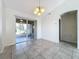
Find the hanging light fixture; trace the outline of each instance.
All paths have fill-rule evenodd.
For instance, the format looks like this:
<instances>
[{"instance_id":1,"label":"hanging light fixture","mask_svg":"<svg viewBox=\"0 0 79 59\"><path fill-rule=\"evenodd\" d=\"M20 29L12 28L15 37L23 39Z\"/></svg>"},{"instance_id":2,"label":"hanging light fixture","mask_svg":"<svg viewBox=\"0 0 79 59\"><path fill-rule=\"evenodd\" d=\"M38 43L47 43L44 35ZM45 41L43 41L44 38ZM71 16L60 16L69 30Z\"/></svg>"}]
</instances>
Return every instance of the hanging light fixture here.
<instances>
[{"instance_id":1,"label":"hanging light fixture","mask_svg":"<svg viewBox=\"0 0 79 59\"><path fill-rule=\"evenodd\" d=\"M40 6L40 0L39 1L39 6L34 9L34 14L39 15L37 16L41 16L45 11L45 9L44 8Z\"/></svg>"}]
</instances>

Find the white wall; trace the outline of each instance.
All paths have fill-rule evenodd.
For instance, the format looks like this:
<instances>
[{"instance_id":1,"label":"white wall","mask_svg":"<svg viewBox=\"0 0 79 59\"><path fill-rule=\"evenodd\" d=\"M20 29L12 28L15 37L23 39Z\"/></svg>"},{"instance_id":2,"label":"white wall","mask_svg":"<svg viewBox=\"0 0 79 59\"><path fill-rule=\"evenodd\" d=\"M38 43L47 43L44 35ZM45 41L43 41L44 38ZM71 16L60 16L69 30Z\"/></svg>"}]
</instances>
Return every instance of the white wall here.
<instances>
[{"instance_id":1,"label":"white wall","mask_svg":"<svg viewBox=\"0 0 79 59\"><path fill-rule=\"evenodd\" d=\"M58 28L59 30L59 25L58 20L54 20L57 19L59 18L57 18L53 15L54 16L48 15L50 16L46 16L46 17L42 19L42 38L45 39L58 43L59 41L58 42L59 36L58 32L59 34L59 32Z\"/></svg>"},{"instance_id":2,"label":"white wall","mask_svg":"<svg viewBox=\"0 0 79 59\"><path fill-rule=\"evenodd\" d=\"M37 31L37 38L40 39L41 37L41 20L33 16L29 15L26 14L21 12L17 11L7 8L6 9L6 34L5 45L3 46L7 46L12 45L16 43L16 35L15 31L16 21L16 17L14 16L19 16L24 18L33 20L37 20L37 28L38 26Z\"/></svg>"},{"instance_id":3,"label":"white wall","mask_svg":"<svg viewBox=\"0 0 79 59\"><path fill-rule=\"evenodd\" d=\"M0 53L2 53L4 48L4 44L3 46L4 43L5 35L5 5L3 0L0 0Z\"/></svg>"},{"instance_id":4,"label":"white wall","mask_svg":"<svg viewBox=\"0 0 79 59\"><path fill-rule=\"evenodd\" d=\"M51 13L51 15L45 15L42 19L42 35L43 33L42 38L43 38L54 42L59 43L59 21L60 15L66 12L68 12L74 10L79 10L79 0L65 0L64 3L63 3L54 9ZM79 49L79 18L77 19L78 23L77 25L78 27L78 36L77 41L78 39L78 44L77 45ZM79 11L78 13L78 18L79 16Z\"/></svg>"},{"instance_id":5,"label":"white wall","mask_svg":"<svg viewBox=\"0 0 79 59\"><path fill-rule=\"evenodd\" d=\"M2 0L0 0L0 51L1 53L2 45Z\"/></svg>"}]
</instances>

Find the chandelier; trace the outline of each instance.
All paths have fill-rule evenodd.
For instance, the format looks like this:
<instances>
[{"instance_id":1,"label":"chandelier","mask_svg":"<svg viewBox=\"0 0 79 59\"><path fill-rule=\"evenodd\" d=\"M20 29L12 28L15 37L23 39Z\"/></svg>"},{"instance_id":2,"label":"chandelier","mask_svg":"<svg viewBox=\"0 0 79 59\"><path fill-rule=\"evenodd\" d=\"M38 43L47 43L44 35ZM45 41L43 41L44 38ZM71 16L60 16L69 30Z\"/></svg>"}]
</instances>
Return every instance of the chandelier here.
<instances>
[{"instance_id":1,"label":"chandelier","mask_svg":"<svg viewBox=\"0 0 79 59\"><path fill-rule=\"evenodd\" d=\"M40 0L39 1L39 6L34 9L34 14L39 15L37 16L41 16L45 11L45 9L44 8L40 6Z\"/></svg>"}]
</instances>

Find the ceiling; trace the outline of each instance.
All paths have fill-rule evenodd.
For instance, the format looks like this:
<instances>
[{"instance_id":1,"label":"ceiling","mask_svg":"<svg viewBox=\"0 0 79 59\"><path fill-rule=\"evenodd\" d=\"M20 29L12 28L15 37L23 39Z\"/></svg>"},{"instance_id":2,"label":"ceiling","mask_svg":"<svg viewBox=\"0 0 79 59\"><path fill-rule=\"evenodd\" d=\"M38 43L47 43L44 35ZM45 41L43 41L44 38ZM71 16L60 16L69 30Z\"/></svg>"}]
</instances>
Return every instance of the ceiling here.
<instances>
[{"instance_id":1,"label":"ceiling","mask_svg":"<svg viewBox=\"0 0 79 59\"><path fill-rule=\"evenodd\" d=\"M10 8L16 10L16 11L20 11L28 14L33 14L33 11L36 6L37 8L39 1L38 3L39 0L4 0L6 7L6 8ZM50 12L50 10L51 12L53 8L54 8L63 2L65 0L40 0L41 3L41 6L45 8L46 12L45 10L45 14Z\"/></svg>"}]
</instances>

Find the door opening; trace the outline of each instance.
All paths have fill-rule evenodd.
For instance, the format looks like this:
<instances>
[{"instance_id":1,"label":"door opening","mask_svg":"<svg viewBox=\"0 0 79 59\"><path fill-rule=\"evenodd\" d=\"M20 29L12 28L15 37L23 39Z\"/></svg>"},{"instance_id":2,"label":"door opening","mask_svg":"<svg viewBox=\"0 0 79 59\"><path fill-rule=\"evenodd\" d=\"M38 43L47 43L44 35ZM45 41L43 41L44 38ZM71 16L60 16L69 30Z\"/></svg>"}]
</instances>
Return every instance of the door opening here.
<instances>
[{"instance_id":1,"label":"door opening","mask_svg":"<svg viewBox=\"0 0 79 59\"><path fill-rule=\"evenodd\" d=\"M63 13L65 14L61 15L61 19L59 19L59 38L60 42L64 42L70 44L71 44L76 47L77 47L77 11L70 11L72 12Z\"/></svg>"},{"instance_id":2,"label":"door opening","mask_svg":"<svg viewBox=\"0 0 79 59\"><path fill-rule=\"evenodd\" d=\"M37 39L37 35L36 37L37 33L37 21L33 20L34 21L23 19L16 19L16 44L28 41L32 40ZM36 35L35 36L35 34L36 34Z\"/></svg>"}]
</instances>

